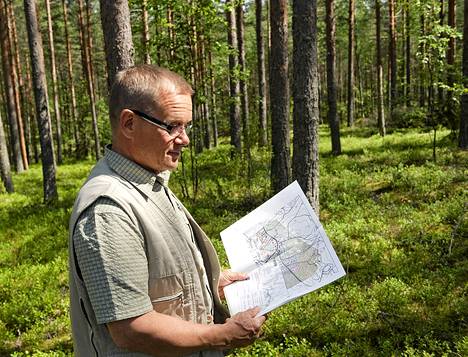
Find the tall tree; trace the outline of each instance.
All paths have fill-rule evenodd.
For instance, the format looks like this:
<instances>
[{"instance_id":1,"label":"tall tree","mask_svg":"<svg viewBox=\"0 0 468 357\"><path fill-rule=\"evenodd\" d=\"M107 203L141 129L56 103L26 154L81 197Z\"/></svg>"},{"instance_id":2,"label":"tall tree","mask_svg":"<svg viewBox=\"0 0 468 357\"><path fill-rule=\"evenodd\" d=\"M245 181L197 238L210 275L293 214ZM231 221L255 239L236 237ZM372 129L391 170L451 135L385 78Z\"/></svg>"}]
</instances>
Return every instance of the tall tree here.
<instances>
[{"instance_id":1,"label":"tall tree","mask_svg":"<svg viewBox=\"0 0 468 357\"><path fill-rule=\"evenodd\" d=\"M71 117L71 121L73 129L73 134L76 147L78 153L78 149L81 145L81 138L80 133L78 129L78 116L76 95L74 77L73 72L73 68L72 51L68 27L68 8L66 0L62 0L62 6L64 25L65 41L66 45L67 59L67 73L68 77L67 86L69 88L70 96L71 103L69 103L70 107Z\"/></svg>"},{"instance_id":2,"label":"tall tree","mask_svg":"<svg viewBox=\"0 0 468 357\"><path fill-rule=\"evenodd\" d=\"M456 45L455 36L450 36L449 41L447 55L447 63L448 67L447 84L449 87L453 87L455 80L455 67L454 69L455 61L455 55ZM454 109L456 107L456 103L454 101L453 91L449 90L447 94L447 104L448 108L447 113L448 120L450 127L454 130L456 130L457 122ZM456 32L456 0L448 0L448 26L452 28Z\"/></svg>"},{"instance_id":3,"label":"tall tree","mask_svg":"<svg viewBox=\"0 0 468 357\"><path fill-rule=\"evenodd\" d=\"M464 0L464 19L463 42L463 49L462 70L463 86L465 91L461 98L461 111L460 118L459 141L458 145L462 149L467 150L468 148L468 84L468 0Z\"/></svg>"},{"instance_id":4,"label":"tall tree","mask_svg":"<svg viewBox=\"0 0 468 357\"><path fill-rule=\"evenodd\" d=\"M249 178L250 176L250 156L251 158L250 145L249 120L249 106L247 80L247 67L245 54L244 35L244 16L243 1L239 1L235 9L236 13L236 25L238 44L238 52L239 70L241 74L239 84L241 104L242 124L243 130L244 148L249 166Z\"/></svg>"},{"instance_id":5,"label":"tall tree","mask_svg":"<svg viewBox=\"0 0 468 357\"><path fill-rule=\"evenodd\" d=\"M238 65L238 58L237 54L238 48L235 14L232 1L231 0L227 0L225 13L228 27L227 29L228 39L228 45L230 49L229 56L229 76L230 98L229 102L230 112L230 122L231 144L239 154L241 150L241 136L240 132L241 126L240 108L239 101L239 81L236 74Z\"/></svg>"},{"instance_id":6,"label":"tall tree","mask_svg":"<svg viewBox=\"0 0 468 357\"><path fill-rule=\"evenodd\" d=\"M287 0L270 0L270 9L271 42L270 63L270 88L272 144L271 178L272 188L273 192L278 192L289 184L290 180L290 170L291 166L290 159L289 115L289 94L288 71L288 4Z\"/></svg>"},{"instance_id":7,"label":"tall tree","mask_svg":"<svg viewBox=\"0 0 468 357\"><path fill-rule=\"evenodd\" d=\"M54 110L56 126L57 155L57 161L60 165L63 161L62 156L62 144L61 115L60 109L58 89L57 82L57 74L55 58L55 51L53 30L50 4L50 0L45 0L45 4L47 16L48 32L49 43L50 49L49 53L50 55L50 67L52 82L52 88L54 103Z\"/></svg>"},{"instance_id":8,"label":"tall tree","mask_svg":"<svg viewBox=\"0 0 468 357\"><path fill-rule=\"evenodd\" d=\"M258 89L258 116L259 120L258 133L258 144L263 147L267 145L267 119L266 96L266 82L265 65L264 42L262 22L262 0L255 0L256 22L256 36L257 58Z\"/></svg>"},{"instance_id":9,"label":"tall tree","mask_svg":"<svg viewBox=\"0 0 468 357\"><path fill-rule=\"evenodd\" d=\"M326 0L326 35L327 57L327 94L328 112L327 116L331 132L332 154L336 155L341 154L340 125L337 109L337 92L336 69L336 33L335 10L334 0Z\"/></svg>"},{"instance_id":10,"label":"tall tree","mask_svg":"<svg viewBox=\"0 0 468 357\"><path fill-rule=\"evenodd\" d=\"M390 114L396 105L397 93L397 54L396 56L397 50L396 26L395 7L395 0L388 0L389 20L389 55L390 87Z\"/></svg>"},{"instance_id":11,"label":"tall tree","mask_svg":"<svg viewBox=\"0 0 468 357\"><path fill-rule=\"evenodd\" d=\"M101 12L101 22L103 30L105 47L106 59L108 75L108 87L110 88L118 71L133 66L134 63L133 58L134 49L132 39L132 35L130 21L130 14L128 1L122 0L109 1L105 0L100 0Z\"/></svg>"},{"instance_id":12,"label":"tall tree","mask_svg":"<svg viewBox=\"0 0 468 357\"><path fill-rule=\"evenodd\" d=\"M381 4L380 0L375 0L376 31L376 60L377 82L377 111L378 125L379 131L381 136L385 136L386 130L385 126L384 105L383 82L383 67L382 63L381 40Z\"/></svg>"},{"instance_id":13,"label":"tall tree","mask_svg":"<svg viewBox=\"0 0 468 357\"><path fill-rule=\"evenodd\" d=\"M56 186L55 163L50 122L46 81L45 76L45 71L42 39L37 20L36 5L35 0L24 0L24 8L32 68L35 99L37 117L41 147L41 153L43 177L44 195L44 202L48 203L57 199L58 195Z\"/></svg>"},{"instance_id":14,"label":"tall tree","mask_svg":"<svg viewBox=\"0 0 468 357\"><path fill-rule=\"evenodd\" d=\"M355 32L354 28L355 18L355 0L349 0L348 13L348 80L347 103L347 122L348 126L353 126L354 122L354 67L354 63L355 57L354 53L355 47L354 43L355 39Z\"/></svg>"},{"instance_id":15,"label":"tall tree","mask_svg":"<svg viewBox=\"0 0 468 357\"><path fill-rule=\"evenodd\" d=\"M148 19L147 0L142 0L141 6L142 16L142 37L144 52L144 63L149 64L151 63L150 50L150 39L149 32Z\"/></svg>"},{"instance_id":16,"label":"tall tree","mask_svg":"<svg viewBox=\"0 0 468 357\"><path fill-rule=\"evenodd\" d=\"M410 21L411 17L410 6L410 1L406 0L404 7L405 14L406 28L405 50L406 64L405 75L406 73L406 84L405 88L406 88L405 94L406 100L406 105L409 106L411 105L411 99L412 95L411 90L411 42Z\"/></svg>"},{"instance_id":17,"label":"tall tree","mask_svg":"<svg viewBox=\"0 0 468 357\"><path fill-rule=\"evenodd\" d=\"M20 85L21 81L21 75L19 71L19 63L16 61L19 49L15 42L16 32L16 19L13 8L13 2L8 1L6 6L7 12L8 42L10 59L11 77L13 85L14 99L18 122L18 132L19 136L21 153L24 169L27 170L29 165L28 160L24 130L21 97L21 89Z\"/></svg>"},{"instance_id":18,"label":"tall tree","mask_svg":"<svg viewBox=\"0 0 468 357\"><path fill-rule=\"evenodd\" d=\"M87 27L84 23L83 8L83 0L78 0L78 16L81 39L83 69L86 80L90 109L92 117L92 122L94 137L95 158L99 159L101 155L100 150L100 145L99 134L97 124L96 102L94 86L91 52L92 45L91 36L91 31L89 30L90 20L88 15Z\"/></svg>"},{"instance_id":19,"label":"tall tree","mask_svg":"<svg viewBox=\"0 0 468 357\"><path fill-rule=\"evenodd\" d=\"M293 94L294 106L293 121L294 125L293 178L297 179L306 196L317 214L319 210L319 166L318 143L319 109L318 110L319 94L318 68L317 59L317 19L316 14L317 0L293 0Z\"/></svg>"},{"instance_id":20,"label":"tall tree","mask_svg":"<svg viewBox=\"0 0 468 357\"><path fill-rule=\"evenodd\" d=\"M4 0L0 1L0 37L1 55L6 102L7 106L7 112L10 131L10 138L13 156L13 160L16 172L21 172L25 169L22 157L20 139L19 127L18 123L20 119L17 110L15 103L15 99L14 84L11 75L10 49L8 35L8 18L7 7Z\"/></svg>"},{"instance_id":21,"label":"tall tree","mask_svg":"<svg viewBox=\"0 0 468 357\"><path fill-rule=\"evenodd\" d=\"M9 158L7 145L3 126L3 122L0 110L0 171L1 179L4 185L6 192L10 193L14 192L14 186L11 175L10 163Z\"/></svg>"}]
</instances>

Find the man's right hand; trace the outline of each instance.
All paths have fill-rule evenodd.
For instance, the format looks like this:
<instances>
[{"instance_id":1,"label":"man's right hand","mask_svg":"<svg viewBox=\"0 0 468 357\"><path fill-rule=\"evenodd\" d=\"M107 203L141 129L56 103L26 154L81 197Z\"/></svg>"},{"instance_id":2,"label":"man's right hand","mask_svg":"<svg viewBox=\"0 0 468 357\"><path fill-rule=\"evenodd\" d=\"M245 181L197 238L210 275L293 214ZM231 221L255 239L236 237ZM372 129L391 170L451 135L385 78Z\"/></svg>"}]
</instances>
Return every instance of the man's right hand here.
<instances>
[{"instance_id":1,"label":"man's right hand","mask_svg":"<svg viewBox=\"0 0 468 357\"><path fill-rule=\"evenodd\" d=\"M261 328L266 319L266 316L256 316L260 310L259 306L242 312L238 313L227 319L223 326L225 334L226 343L230 348L241 347L251 344L260 336Z\"/></svg>"}]
</instances>

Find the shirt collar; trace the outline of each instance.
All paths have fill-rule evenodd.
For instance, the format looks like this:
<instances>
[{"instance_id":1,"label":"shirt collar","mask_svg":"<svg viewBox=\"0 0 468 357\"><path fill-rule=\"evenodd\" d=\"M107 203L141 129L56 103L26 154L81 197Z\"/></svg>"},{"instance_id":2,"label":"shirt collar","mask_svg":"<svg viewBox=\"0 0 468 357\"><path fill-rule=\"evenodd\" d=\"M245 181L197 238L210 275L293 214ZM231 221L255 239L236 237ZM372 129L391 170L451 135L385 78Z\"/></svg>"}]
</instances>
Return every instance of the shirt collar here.
<instances>
[{"instance_id":1,"label":"shirt collar","mask_svg":"<svg viewBox=\"0 0 468 357\"><path fill-rule=\"evenodd\" d=\"M144 168L133 161L114 151L109 144L105 149L105 157L111 169L115 171L115 172L148 195L153 191L159 188L160 185L167 187L170 176L170 171L167 170L156 174Z\"/></svg>"}]
</instances>

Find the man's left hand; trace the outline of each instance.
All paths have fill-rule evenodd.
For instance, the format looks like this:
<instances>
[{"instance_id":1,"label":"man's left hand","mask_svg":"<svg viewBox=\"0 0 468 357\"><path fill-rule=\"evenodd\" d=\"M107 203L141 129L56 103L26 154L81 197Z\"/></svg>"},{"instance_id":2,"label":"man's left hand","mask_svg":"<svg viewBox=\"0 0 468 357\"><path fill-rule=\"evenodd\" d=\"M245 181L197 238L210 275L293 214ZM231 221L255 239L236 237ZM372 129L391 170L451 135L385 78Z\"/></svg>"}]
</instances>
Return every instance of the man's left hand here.
<instances>
[{"instance_id":1,"label":"man's left hand","mask_svg":"<svg viewBox=\"0 0 468 357\"><path fill-rule=\"evenodd\" d=\"M248 279L248 275L244 273L236 272L234 272L230 270L226 270L221 272L218 287L218 292L220 297L223 298L225 297L223 288L231 284L236 281Z\"/></svg>"}]
</instances>

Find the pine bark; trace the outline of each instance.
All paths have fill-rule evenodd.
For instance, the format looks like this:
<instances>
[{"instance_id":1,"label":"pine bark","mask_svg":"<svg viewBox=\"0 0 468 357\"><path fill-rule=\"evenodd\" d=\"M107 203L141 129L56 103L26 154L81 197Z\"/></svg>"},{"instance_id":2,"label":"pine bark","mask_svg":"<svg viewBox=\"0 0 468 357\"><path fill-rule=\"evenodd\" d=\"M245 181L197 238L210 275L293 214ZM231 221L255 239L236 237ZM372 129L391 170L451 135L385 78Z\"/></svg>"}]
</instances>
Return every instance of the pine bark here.
<instances>
[{"instance_id":1,"label":"pine bark","mask_svg":"<svg viewBox=\"0 0 468 357\"><path fill-rule=\"evenodd\" d=\"M128 2L123 0L108 1L104 0L100 0L101 10L101 21L103 30L106 58L108 77L108 88L110 88L114 80L115 76L119 71L134 65L133 56L134 51L130 21L130 14Z\"/></svg>"},{"instance_id":2,"label":"pine bark","mask_svg":"<svg viewBox=\"0 0 468 357\"><path fill-rule=\"evenodd\" d=\"M230 98L229 102L230 114L230 126L231 144L235 150L232 154L241 152L241 122L239 98L239 94L240 90L239 85L239 81L235 72L238 66L238 58L237 54L238 48L238 44L236 26L235 13L230 0L226 0L226 11L225 13L228 26L227 30L228 36L228 45L230 50L229 55L229 78Z\"/></svg>"},{"instance_id":3,"label":"pine bark","mask_svg":"<svg viewBox=\"0 0 468 357\"><path fill-rule=\"evenodd\" d=\"M270 65L270 100L271 104L272 148L271 175L272 191L278 192L289 184L291 176L289 122L289 93L288 70L288 4L287 0L270 0L270 9L271 42Z\"/></svg>"},{"instance_id":4,"label":"pine bark","mask_svg":"<svg viewBox=\"0 0 468 357\"><path fill-rule=\"evenodd\" d=\"M332 154L337 155L341 154L340 125L337 109L337 92L336 69L336 33L335 10L334 0L326 0L326 35L327 57L327 93L328 113L327 115L331 133Z\"/></svg>"},{"instance_id":5,"label":"pine bark","mask_svg":"<svg viewBox=\"0 0 468 357\"><path fill-rule=\"evenodd\" d=\"M448 69L447 80L447 84L450 88L454 86L455 78L455 60L456 40L454 36L449 37L449 44L447 52L447 61ZM456 108L457 103L454 100L453 91L449 90L447 94L447 118L451 129L456 130L457 124L454 108ZM456 0L448 0L448 25L456 32Z\"/></svg>"},{"instance_id":6,"label":"pine bark","mask_svg":"<svg viewBox=\"0 0 468 357\"><path fill-rule=\"evenodd\" d=\"M9 158L8 149L5 136L2 117L0 111L0 173L3 184L7 193L14 193L14 186L11 174L10 162Z\"/></svg>"},{"instance_id":7,"label":"pine bark","mask_svg":"<svg viewBox=\"0 0 468 357\"><path fill-rule=\"evenodd\" d=\"M467 150L468 148L468 94L464 93L461 98L461 111L460 118L459 141L458 145L460 149ZM464 0L464 18L463 41L463 49L462 68L462 72L463 84L465 91L468 90L468 0Z\"/></svg>"},{"instance_id":8,"label":"pine bark","mask_svg":"<svg viewBox=\"0 0 468 357\"><path fill-rule=\"evenodd\" d=\"M349 0L348 15L348 75L347 106L347 123L349 127L354 125L354 75L355 48L354 44L355 36L354 32L355 12L355 0Z\"/></svg>"},{"instance_id":9,"label":"pine bark","mask_svg":"<svg viewBox=\"0 0 468 357\"><path fill-rule=\"evenodd\" d=\"M44 195L44 203L54 202L58 197L56 185L55 164L50 121L46 81L45 78L45 71L42 39L37 20L36 5L34 0L24 0L24 6L30 53L32 68L35 99L37 117L41 147L41 153L43 177Z\"/></svg>"},{"instance_id":10,"label":"pine bark","mask_svg":"<svg viewBox=\"0 0 468 357\"><path fill-rule=\"evenodd\" d=\"M264 40L262 22L262 0L255 0L256 12L256 37L257 59L258 88L258 114L259 118L258 133L258 144L261 148L267 145L267 118L266 95L266 85L265 62Z\"/></svg>"},{"instance_id":11,"label":"pine bark","mask_svg":"<svg viewBox=\"0 0 468 357\"><path fill-rule=\"evenodd\" d=\"M405 9L406 15L405 19L406 21L406 36L405 45L406 67L406 90L405 94L406 100L406 105L409 107L411 104L412 91L411 90L411 47L410 24L410 4L408 0L405 5Z\"/></svg>"},{"instance_id":12,"label":"pine bark","mask_svg":"<svg viewBox=\"0 0 468 357\"><path fill-rule=\"evenodd\" d=\"M318 150L319 102L319 90L317 54L317 19L316 14L317 0L293 0L293 94L294 106L293 121L294 125L293 176L298 182L316 213L319 214L319 157Z\"/></svg>"},{"instance_id":13,"label":"pine bark","mask_svg":"<svg viewBox=\"0 0 468 357\"><path fill-rule=\"evenodd\" d=\"M61 116L57 80L57 74L55 58L55 51L53 30L52 23L51 13L50 2L49 0L45 0L45 4L47 16L48 32L49 41L50 49L50 61L51 71L52 85L54 104L54 109L56 128L57 155L57 161L59 165L63 162L62 151L63 140L62 142Z\"/></svg>"},{"instance_id":14,"label":"pine bark","mask_svg":"<svg viewBox=\"0 0 468 357\"><path fill-rule=\"evenodd\" d=\"M380 0L375 0L376 31L376 59L377 81L377 110L378 124L379 132L381 136L385 136L386 132L384 109L383 79L383 67L382 63L381 40L381 4Z\"/></svg>"},{"instance_id":15,"label":"pine bark","mask_svg":"<svg viewBox=\"0 0 468 357\"><path fill-rule=\"evenodd\" d=\"M10 60L10 49L8 35L8 21L7 8L5 2L2 0L0 3L0 37L1 55L4 84L5 92L5 96L10 133L10 145L12 149L13 159L14 165L16 172L23 172L25 169L22 157L18 121L20 120L15 103L15 99L14 84L11 77L12 67Z\"/></svg>"}]
</instances>

